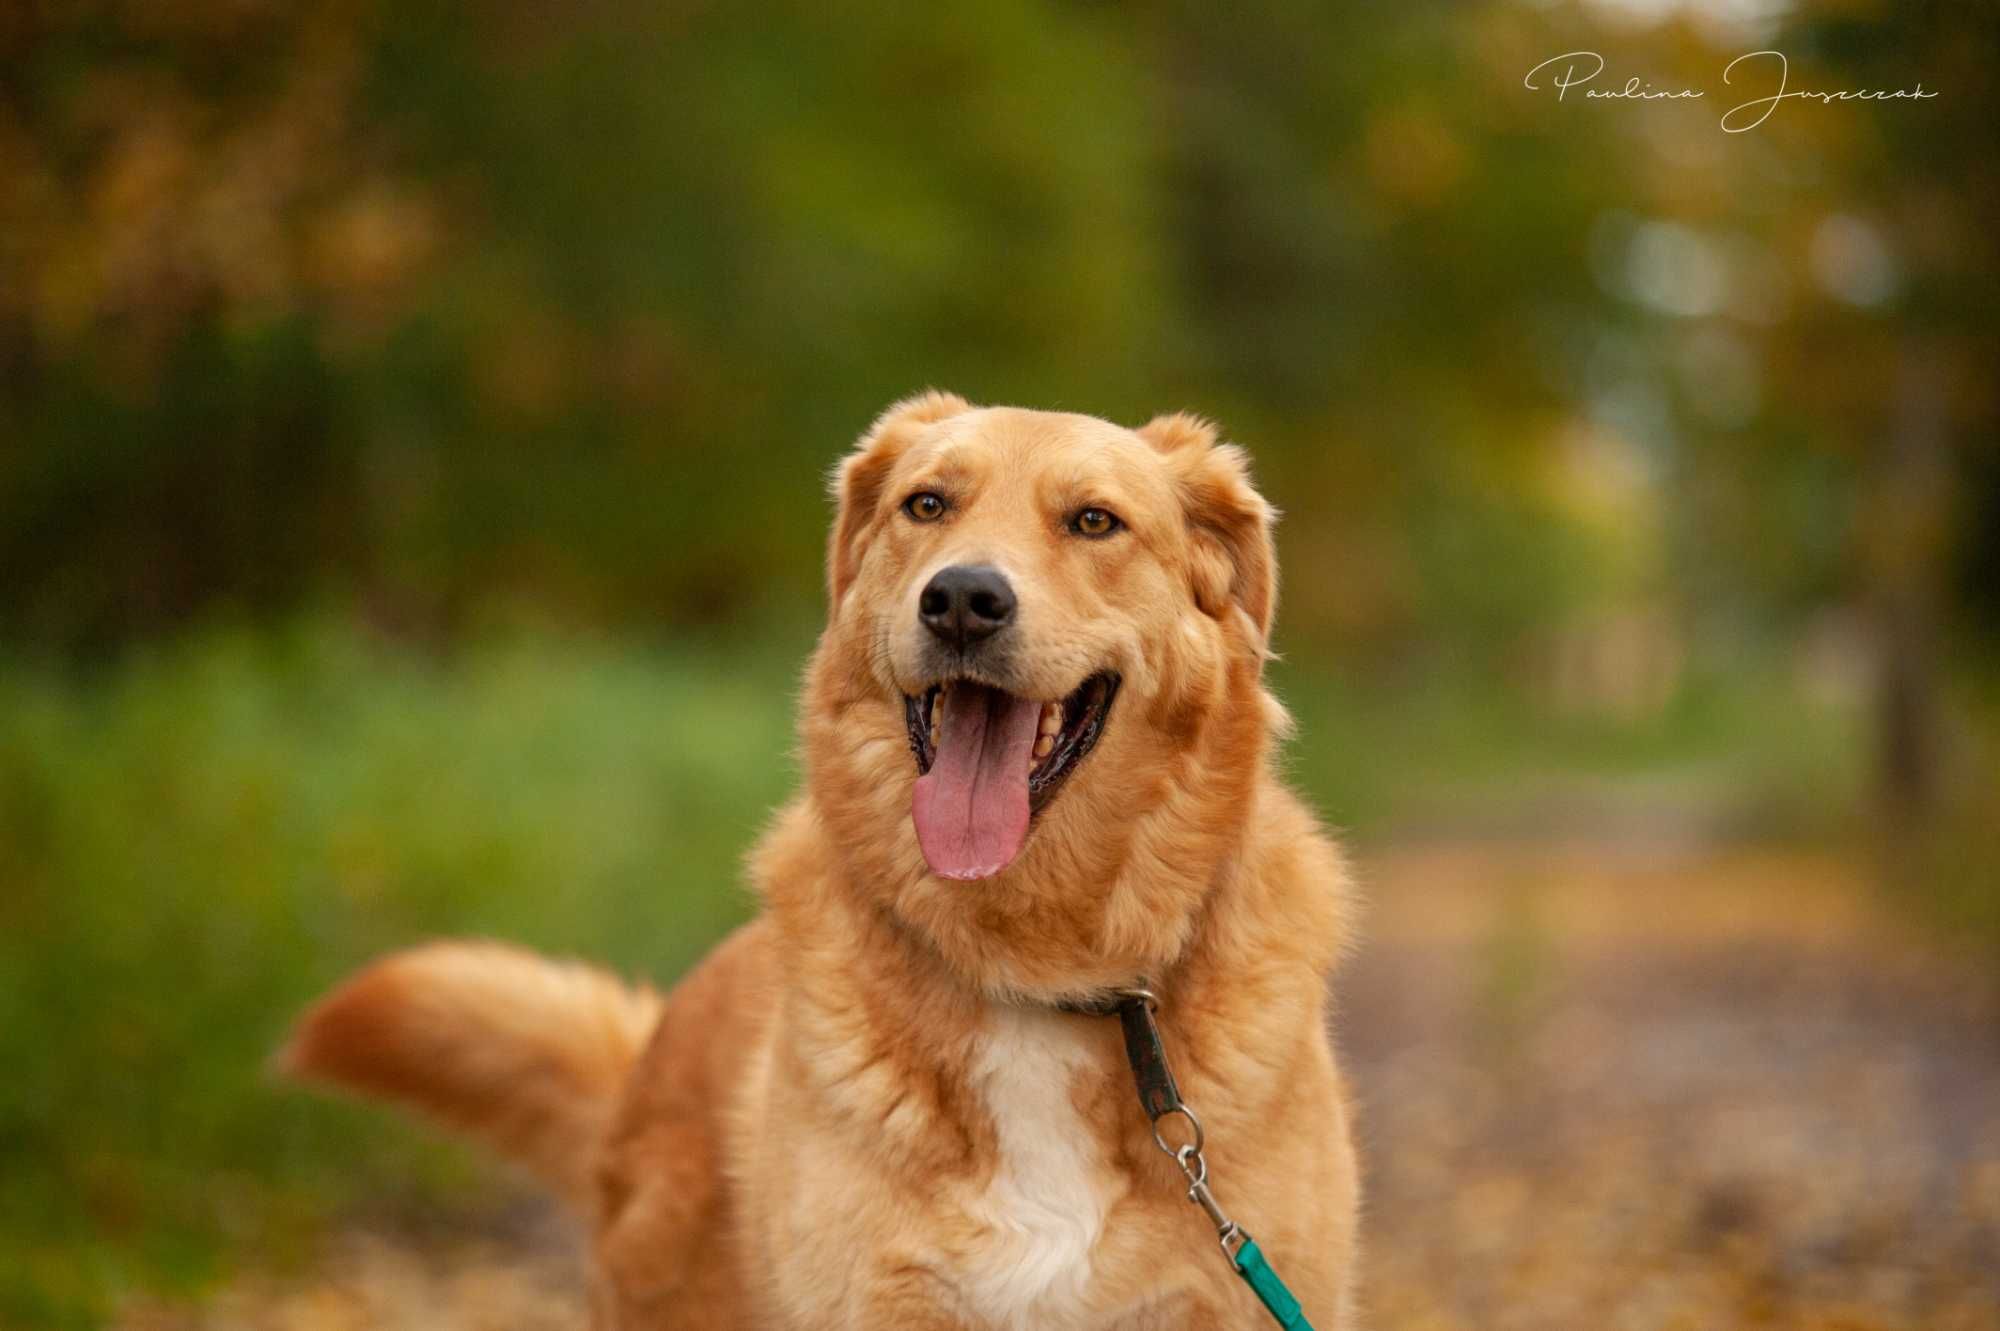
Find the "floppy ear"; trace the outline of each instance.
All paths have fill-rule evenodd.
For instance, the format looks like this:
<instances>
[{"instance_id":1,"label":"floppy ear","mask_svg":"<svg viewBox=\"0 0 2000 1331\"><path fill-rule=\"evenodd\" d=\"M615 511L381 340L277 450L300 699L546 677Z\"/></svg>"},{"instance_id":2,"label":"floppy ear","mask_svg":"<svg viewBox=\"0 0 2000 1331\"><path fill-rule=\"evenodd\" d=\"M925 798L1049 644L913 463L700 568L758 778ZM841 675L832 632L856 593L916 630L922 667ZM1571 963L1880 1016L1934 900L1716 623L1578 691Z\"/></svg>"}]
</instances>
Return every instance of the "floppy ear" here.
<instances>
[{"instance_id":1,"label":"floppy ear","mask_svg":"<svg viewBox=\"0 0 2000 1331\"><path fill-rule=\"evenodd\" d=\"M1156 418L1137 431L1174 463L1178 488L1191 533L1193 594L1200 610L1221 620L1239 610L1247 621L1252 645L1261 653L1267 649L1276 605L1276 559L1271 530L1278 514L1251 484L1247 455L1235 445L1217 442L1215 427L1200 418L1181 413Z\"/></svg>"},{"instance_id":2,"label":"floppy ear","mask_svg":"<svg viewBox=\"0 0 2000 1331\"><path fill-rule=\"evenodd\" d=\"M971 410L966 400L946 392L928 390L890 405L862 437L853 451L836 467L831 484L837 512L830 537L827 564L831 606L836 606L855 577L878 511L889 472L922 426Z\"/></svg>"}]
</instances>

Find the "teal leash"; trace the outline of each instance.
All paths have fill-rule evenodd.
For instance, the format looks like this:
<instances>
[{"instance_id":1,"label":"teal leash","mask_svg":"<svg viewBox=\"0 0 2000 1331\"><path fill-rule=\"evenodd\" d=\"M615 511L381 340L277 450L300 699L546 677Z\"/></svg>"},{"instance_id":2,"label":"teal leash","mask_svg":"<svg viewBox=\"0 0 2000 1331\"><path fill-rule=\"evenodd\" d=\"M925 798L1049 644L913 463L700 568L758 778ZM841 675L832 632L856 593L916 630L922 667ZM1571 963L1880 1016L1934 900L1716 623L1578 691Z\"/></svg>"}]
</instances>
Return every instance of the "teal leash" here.
<instances>
[{"instance_id":1,"label":"teal leash","mask_svg":"<svg viewBox=\"0 0 2000 1331\"><path fill-rule=\"evenodd\" d=\"M1266 1261L1260 1248L1245 1234L1243 1244L1232 1259L1237 1271L1281 1327L1291 1331L1312 1331L1311 1325L1296 1299Z\"/></svg>"},{"instance_id":2,"label":"teal leash","mask_svg":"<svg viewBox=\"0 0 2000 1331\"><path fill-rule=\"evenodd\" d=\"M1116 1012L1120 1019L1125 1047L1143 1109L1151 1123L1155 1145L1174 1160L1188 1180L1188 1196L1216 1226L1220 1246L1231 1265L1281 1328L1291 1331L1314 1331L1298 1302L1271 1267L1253 1238L1225 1213L1209 1189L1207 1164L1203 1151L1205 1135L1200 1119L1180 1096L1154 1016L1159 1000L1149 989L1138 987L1117 990L1115 1008L1077 1008L1081 1011ZM1193 1136L1180 1146L1171 1145L1160 1128L1163 1120L1181 1118Z\"/></svg>"}]
</instances>

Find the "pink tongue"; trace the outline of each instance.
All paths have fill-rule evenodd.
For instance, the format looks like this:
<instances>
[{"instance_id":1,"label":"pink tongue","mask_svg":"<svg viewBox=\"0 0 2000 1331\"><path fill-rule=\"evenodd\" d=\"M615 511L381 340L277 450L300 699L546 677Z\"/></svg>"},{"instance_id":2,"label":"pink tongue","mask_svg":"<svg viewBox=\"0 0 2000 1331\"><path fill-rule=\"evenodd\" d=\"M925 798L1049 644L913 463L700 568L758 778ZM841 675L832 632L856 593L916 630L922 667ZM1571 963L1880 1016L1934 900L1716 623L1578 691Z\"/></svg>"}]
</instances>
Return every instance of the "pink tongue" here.
<instances>
[{"instance_id":1,"label":"pink tongue","mask_svg":"<svg viewBox=\"0 0 2000 1331\"><path fill-rule=\"evenodd\" d=\"M1024 842L1029 820L1028 777L1032 747L1037 735L1040 704L993 689L960 681L935 705L943 707L939 744L930 770L915 783L912 811L920 847L933 872L948 879L971 880L992 876L1012 862Z\"/></svg>"}]
</instances>

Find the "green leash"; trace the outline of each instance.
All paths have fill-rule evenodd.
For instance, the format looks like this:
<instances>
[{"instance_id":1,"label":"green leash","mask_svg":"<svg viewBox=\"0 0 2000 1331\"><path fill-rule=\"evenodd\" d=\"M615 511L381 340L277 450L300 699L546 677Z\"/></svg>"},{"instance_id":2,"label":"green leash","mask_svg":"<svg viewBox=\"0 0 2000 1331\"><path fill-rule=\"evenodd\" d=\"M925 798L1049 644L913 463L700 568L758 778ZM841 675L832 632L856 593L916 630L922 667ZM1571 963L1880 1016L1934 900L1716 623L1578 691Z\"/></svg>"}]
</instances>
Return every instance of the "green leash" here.
<instances>
[{"instance_id":1,"label":"green leash","mask_svg":"<svg viewBox=\"0 0 2000 1331\"><path fill-rule=\"evenodd\" d=\"M1121 1021L1125 1046L1142 1107L1152 1125L1155 1144L1178 1164L1189 1183L1188 1199L1201 1207L1217 1228L1219 1245L1234 1269L1276 1321L1285 1331L1314 1331L1301 1306L1270 1266L1253 1238L1225 1214L1208 1187L1207 1164L1202 1149L1206 1138L1199 1118L1181 1098L1168 1064L1154 1013L1159 1000L1148 988L1136 987L1117 991L1115 1010ZM1160 1130L1163 1119L1181 1117L1192 1133L1192 1140L1177 1147L1170 1144ZM1105 1012L1106 1008L1076 1010Z\"/></svg>"},{"instance_id":2,"label":"green leash","mask_svg":"<svg viewBox=\"0 0 2000 1331\"><path fill-rule=\"evenodd\" d=\"M1232 1259L1237 1271L1280 1325L1290 1331L1313 1331L1298 1302L1268 1264L1256 1243L1245 1235L1243 1244Z\"/></svg>"}]
</instances>

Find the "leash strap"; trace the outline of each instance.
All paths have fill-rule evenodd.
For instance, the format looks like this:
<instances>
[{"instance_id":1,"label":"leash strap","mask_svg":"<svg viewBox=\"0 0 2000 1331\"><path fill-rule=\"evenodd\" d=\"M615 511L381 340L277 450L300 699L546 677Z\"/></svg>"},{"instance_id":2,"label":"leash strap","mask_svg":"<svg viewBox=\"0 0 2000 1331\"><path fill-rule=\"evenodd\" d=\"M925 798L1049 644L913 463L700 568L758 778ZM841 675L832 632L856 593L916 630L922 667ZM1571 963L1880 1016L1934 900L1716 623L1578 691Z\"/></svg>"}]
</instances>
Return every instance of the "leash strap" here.
<instances>
[{"instance_id":1,"label":"leash strap","mask_svg":"<svg viewBox=\"0 0 2000 1331\"><path fill-rule=\"evenodd\" d=\"M1292 1331L1313 1331L1297 1300L1270 1267L1257 1244L1247 1237L1233 1260L1237 1271L1282 1328Z\"/></svg>"},{"instance_id":2,"label":"leash strap","mask_svg":"<svg viewBox=\"0 0 2000 1331\"><path fill-rule=\"evenodd\" d=\"M1149 989L1137 987L1119 991L1117 1006L1126 1052L1142 1108L1150 1121L1156 1146L1176 1161L1188 1181L1188 1196L1217 1227L1218 1241L1228 1261L1284 1331L1314 1331L1298 1302L1270 1266L1252 1237L1226 1215L1208 1187L1204 1129L1193 1109L1182 1100L1169 1066L1155 1016L1159 1000ZM1192 1137L1178 1146L1170 1143L1162 1129L1163 1121L1180 1117Z\"/></svg>"}]
</instances>

